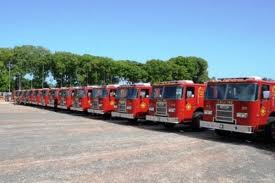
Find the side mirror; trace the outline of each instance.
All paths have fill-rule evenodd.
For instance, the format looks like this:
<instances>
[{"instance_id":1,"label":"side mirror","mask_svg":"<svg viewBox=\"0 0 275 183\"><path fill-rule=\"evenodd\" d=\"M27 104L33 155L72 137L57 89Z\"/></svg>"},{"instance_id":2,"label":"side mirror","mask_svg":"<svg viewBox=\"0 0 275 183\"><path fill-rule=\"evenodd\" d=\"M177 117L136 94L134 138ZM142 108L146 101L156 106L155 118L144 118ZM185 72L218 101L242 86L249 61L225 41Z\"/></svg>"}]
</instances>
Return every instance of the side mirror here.
<instances>
[{"instance_id":1,"label":"side mirror","mask_svg":"<svg viewBox=\"0 0 275 183\"><path fill-rule=\"evenodd\" d=\"M270 97L270 91L263 91L263 99L269 99Z\"/></svg>"}]
</instances>

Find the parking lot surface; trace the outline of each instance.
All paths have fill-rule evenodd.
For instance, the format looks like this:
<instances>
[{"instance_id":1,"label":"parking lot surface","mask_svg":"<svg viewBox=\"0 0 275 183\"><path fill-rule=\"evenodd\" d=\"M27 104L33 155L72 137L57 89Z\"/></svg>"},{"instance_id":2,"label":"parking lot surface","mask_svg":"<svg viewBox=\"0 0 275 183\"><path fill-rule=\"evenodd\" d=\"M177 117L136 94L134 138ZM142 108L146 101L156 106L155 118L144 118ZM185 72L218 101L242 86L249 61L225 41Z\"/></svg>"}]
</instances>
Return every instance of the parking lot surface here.
<instances>
[{"instance_id":1,"label":"parking lot surface","mask_svg":"<svg viewBox=\"0 0 275 183\"><path fill-rule=\"evenodd\" d=\"M0 182L131 182L254 182L275 182L275 145L265 143L261 140L252 140L248 138L235 136L224 138L218 136L212 131L193 132L185 127L177 127L172 130L167 130L161 125L146 122L136 123L120 120L103 120L99 117L93 117L83 114L61 111L57 112L40 108L27 106L20 106L2 103L0 107Z\"/></svg>"}]
</instances>

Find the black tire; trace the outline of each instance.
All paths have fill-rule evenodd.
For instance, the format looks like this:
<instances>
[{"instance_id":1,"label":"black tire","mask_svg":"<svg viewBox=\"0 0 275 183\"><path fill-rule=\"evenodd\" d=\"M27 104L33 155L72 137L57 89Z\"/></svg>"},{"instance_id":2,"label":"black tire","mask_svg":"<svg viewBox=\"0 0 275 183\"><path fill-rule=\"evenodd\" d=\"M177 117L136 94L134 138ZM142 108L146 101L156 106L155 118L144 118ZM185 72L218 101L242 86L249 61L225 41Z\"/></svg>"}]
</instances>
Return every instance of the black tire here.
<instances>
[{"instance_id":1,"label":"black tire","mask_svg":"<svg viewBox=\"0 0 275 183\"><path fill-rule=\"evenodd\" d=\"M271 117L268 119L268 123L265 128L265 137L266 141L270 142L274 142L275 140L275 117Z\"/></svg>"},{"instance_id":2,"label":"black tire","mask_svg":"<svg viewBox=\"0 0 275 183\"><path fill-rule=\"evenodd\" d=\"M201 121L203 116L203 112L197 111L199 112L196 112L194 113L191 126L193 130L199 130L200 128L200 121Z\"/></svg>"},{"instance_id":3,"label":"black tire","mask_svg":"<svg viewBox=\"0 0 275 183\"><path fill-rule=\"evenodd\" d=\"M138 119L136 118L132 119L130 119L128 120L132 123L137 123L138 121Z\"/></svg>"},{"instance_id":4,"label":"black tire","mask_svg":"<svg viewBox=\"0 0 275 183\"><path fill-rule=\"evenodd\" d=\"M229 135L232 133L229 131L227 131L215 129L215 133L219 136L224 137Z\"/></svg>"},{"instance_id":5,"label":"black tire","mask_svg":"<svg viewBox=\"0 0 275 183\"><path fill-rule=\"evenodd\" d=\"M176 124L170 123L163 123L164 127L168 129L174 128Z\"/></svg>"}]
</instances>

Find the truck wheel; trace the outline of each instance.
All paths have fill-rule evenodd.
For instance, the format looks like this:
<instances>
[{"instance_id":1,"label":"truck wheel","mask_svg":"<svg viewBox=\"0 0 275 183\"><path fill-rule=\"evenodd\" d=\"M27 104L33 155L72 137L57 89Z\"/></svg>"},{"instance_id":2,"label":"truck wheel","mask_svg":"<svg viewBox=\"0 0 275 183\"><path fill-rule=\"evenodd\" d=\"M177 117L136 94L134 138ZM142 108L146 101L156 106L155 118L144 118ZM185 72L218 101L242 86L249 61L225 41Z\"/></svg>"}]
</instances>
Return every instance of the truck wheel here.
<instances>
[{"instance_id":1,"label":"truck wheel","mask_svg":"<svg viewBox=\"0 0 275 183\"><path fill-rule=\"evenodd\" d=\"M193 116L192 122L191 126L193 130L199 130L200 128L200 120L202 120L203 114L203 112L195 112Z\"/></svg>"},{"instance_id":2,"label":"truck wheel","mask_svg":"<svg viewBox=\"0 0 275 183\"><path fill-rule=\"evenodd\" d=\"M275 117L271 117L268 119L268 123L266 127L265 128L265 139L270 142L273 141L275 141Z\"/></svg>"},{"instance_id":3,"label":"truck wheel","mask_svg":"<svg viewBox=\"0 0 275 183\"><path fill-rule=\"evenodd\" d=\"M164 127L168 129L170 129L174 127L175 127L176 124L170 123L163 123Z\"/></svg>"},{"instance_id":4,"label":"truck wheel","mask_svg":"<svg viewBox=\"0 0 275 183\"><path fill-rule=\"evenodd\" d=\"M133 123L137 123L138 121L138 119L136 118L132 119L129 119L129 122Z\"/></svg>"},{"instance_id":5,"label":"truck wheel","mask_svg":"<svg viewBox=\"0 0 275 183\"><path fill-rule=\"evenodd\" d=\"M232 132L228 131L227 131L215 129L215 133L219 136L223 136L221 137L227 136Z\"/></svg>"}]
</instances>

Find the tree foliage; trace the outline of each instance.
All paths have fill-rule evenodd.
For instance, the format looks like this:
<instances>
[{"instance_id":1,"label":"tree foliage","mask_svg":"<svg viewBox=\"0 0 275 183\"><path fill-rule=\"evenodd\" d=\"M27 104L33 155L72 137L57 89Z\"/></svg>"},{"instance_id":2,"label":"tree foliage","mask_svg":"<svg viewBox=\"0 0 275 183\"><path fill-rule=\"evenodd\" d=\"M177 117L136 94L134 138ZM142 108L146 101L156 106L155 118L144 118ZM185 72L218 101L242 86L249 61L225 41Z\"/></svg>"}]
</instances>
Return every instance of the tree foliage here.
<instances>
[{"instance_id":1,"label":"tree foliage","mask_svg":"<svg viewBox=\"0 0 275 183\"><path fill-rule=\"evenodd\" d=\"M68 52L59 52L51 53L48 49L38 46L31 46L28 45L11 48L0 48L0 91L7 91L9 86L9 65L11 72L11 88L14 89L20 88L24 89L46 87L54 85L52 81L48 78L52 77L57 87L64 86L94 85L103 84L117 83L122 80L134 83L137 82L149 82L153 83L162 81L186 79L201 83L208 79L208 64L204 59L196 57L183 57L181 56L172 58L166 61L154 59L150 60L143 64L135 61L125 60L118 60L116 61L110 58L90 55L89 54L79 55Z\"/></svg>"}]
</instances>

